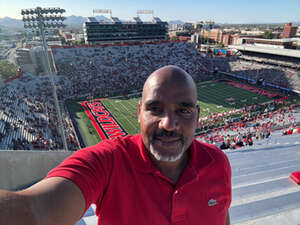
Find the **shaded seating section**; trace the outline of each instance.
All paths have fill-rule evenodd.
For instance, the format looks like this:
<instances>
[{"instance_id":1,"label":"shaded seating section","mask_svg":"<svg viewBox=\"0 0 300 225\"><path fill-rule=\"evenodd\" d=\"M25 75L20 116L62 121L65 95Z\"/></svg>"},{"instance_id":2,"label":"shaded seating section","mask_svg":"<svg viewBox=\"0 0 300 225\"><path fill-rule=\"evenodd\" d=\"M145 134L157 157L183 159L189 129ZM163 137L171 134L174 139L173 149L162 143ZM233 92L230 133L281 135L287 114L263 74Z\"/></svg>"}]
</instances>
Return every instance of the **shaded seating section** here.
<instances>
[{"instance_id":1,"label":"shaded seating section","mask_svg":"<svg viewBox=\"0 0 300 225\"><path fill-rule=\"evenodd\" d=\"M297 90L300 90L300 73L299 69L295 69L286 67L282 67L268 64L251 61L237 60L229 61L230 70L228 68L224 71L228 72L237 73L246 77L250 79L257 80L261 79L265 82L285 88Z\"/></svg>"},{"instance_id":2,"label":"shaded seating section","mask_svg":"<svg viewBox=\"0 0 300 225\"><path fill-rule=\"evenodd\" d=\"M1 90L0 97L1 106L0 109L0 149L29 150L51 150L62 149L62 143L57 126L57 121L51 87L48 76L41 76L37 77L26 73L23 78L10 82L6 87ZM78 146L75 140L75 134L72 127L69 115L67 114L66 110L63 110L64 126L67 136L69 149L76 149Z\"/></svg>"}]
</instances>

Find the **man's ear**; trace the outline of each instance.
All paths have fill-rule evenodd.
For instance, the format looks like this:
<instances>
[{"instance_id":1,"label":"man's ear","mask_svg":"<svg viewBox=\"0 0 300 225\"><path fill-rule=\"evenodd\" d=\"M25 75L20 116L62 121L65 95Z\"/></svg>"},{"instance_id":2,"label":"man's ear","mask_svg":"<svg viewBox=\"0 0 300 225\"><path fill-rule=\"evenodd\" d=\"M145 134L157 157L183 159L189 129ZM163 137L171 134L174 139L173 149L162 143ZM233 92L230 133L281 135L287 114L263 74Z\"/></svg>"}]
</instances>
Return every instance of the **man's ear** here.
<instances>
[{"instance_id":1,"label":"man's ear","mask_svg":"<svg viewBox=\"0 0 300 225\"><path fill-rule=\"evenodd\" d=\"M200 128L199 125L200 112L200 108L198 104L196 107L197 107L197 128Z\"/></svg>"},{"instance_id":2,"label":"man's ear","mask_svg":"<svg viewBox=\"0 0 300 225\"><path fill-rule=\"evenodd\" d=\"M137 111L138 121L140 124L140 120L141 106L142 108L141 104L141 100L139 100L138 105Z\"/></svg>"},{"instance_id":3,"label":"man's ear","mask_svg":"<svg viewBox=\"0 0 300 225\"><path fill-rule=\"evenodd\" d=\"M200 108L198 104L197 106L197 121L199 121L200 113Z\"/></svg>"}]
</instances>

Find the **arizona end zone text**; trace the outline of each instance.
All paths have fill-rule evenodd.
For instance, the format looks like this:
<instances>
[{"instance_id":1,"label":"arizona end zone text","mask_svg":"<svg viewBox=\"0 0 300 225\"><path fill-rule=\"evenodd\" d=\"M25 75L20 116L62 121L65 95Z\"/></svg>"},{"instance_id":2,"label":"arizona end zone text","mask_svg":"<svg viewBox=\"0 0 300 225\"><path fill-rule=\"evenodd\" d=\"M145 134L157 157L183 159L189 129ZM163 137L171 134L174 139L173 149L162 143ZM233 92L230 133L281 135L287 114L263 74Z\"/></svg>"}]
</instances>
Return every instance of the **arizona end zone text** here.
<instances>
[{"instance_id":1,"label":"arizona end zone text","mask_svg":"<svg viewBox=\"0 0 300 225\"><path fill-rule=\"evenodd\" d=\"M107 139L113 139L118 137L127 135L128 134L115 119L113 116L106 108L101 102L100 100L96 100L92 102L85 101L81 103L96 129L98 133L102 140Z\"/></svg>"}]
</instances>

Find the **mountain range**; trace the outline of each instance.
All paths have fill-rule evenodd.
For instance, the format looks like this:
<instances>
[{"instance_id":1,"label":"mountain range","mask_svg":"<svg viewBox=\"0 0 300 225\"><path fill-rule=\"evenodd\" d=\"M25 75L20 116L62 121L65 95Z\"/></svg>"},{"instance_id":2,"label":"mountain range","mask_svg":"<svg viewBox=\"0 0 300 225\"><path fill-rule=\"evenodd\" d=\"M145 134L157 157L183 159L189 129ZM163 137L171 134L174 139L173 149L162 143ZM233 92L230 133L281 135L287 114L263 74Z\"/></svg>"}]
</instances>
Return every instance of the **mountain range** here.
<instances>
[{"instance_id":1,"label":"mountain range","mask_svg":"<svg viewBox=\"0 0 300 225\"><path fill-rule=\"evenodd\" d=\"M3 26L9 28L23 28L23 21L19 19L16 19L8 17L3 17L5 18L0 18L0 26ZM63 22L67 25L72 26L76 26L81 27L83 23L87 21L88 17L86 17L71 15L73 16L66 17L66 20ZM169 26L170 25L175 24L183 24L184 22L180 20L171 20L173 21L168 21ZM104 16L96 16L96 19L99 21L103 20L104 21L110 21L109 18L108 18ZM293 21L292 23L295 25L300 25L300 21ZM272 23L264 23L267 24L274 24ZM275 23L278 24L284 24L282 23Z\"/></svg>"},{"instance_id":2,"label":"mountain range","mask_svg":"<svg viewBox=\"0 0 300 225\"><path fill-rule=\"evenodd\" d=\"M8 17L3 17L5 18L0 18L0 25L2 25L4 27L18 28L22 28L23 26L23 21L21 20L15 19Z\"/></svg>"}]
</instances>

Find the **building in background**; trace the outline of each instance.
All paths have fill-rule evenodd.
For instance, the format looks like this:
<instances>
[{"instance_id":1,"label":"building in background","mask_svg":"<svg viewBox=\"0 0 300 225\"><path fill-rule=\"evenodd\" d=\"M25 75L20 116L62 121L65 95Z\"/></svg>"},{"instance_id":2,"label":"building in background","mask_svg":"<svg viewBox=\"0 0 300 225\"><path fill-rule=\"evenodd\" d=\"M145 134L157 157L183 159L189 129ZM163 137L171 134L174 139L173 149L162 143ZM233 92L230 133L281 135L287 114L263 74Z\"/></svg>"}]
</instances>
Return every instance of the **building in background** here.
<instances>
[{"instance_id":1,"label":"building in background","mask_svg":"<svg viewBox=\"0 0 300 225\"><path fill-rule=\"evenodd\" d=\"M36 74L43 74L47 73L47 64L43 49L41 46L37 46L30 49L31 57L33 64L34 65ZM51 48L48 48L48 53L50 61L50 65L51 65L53 71L56 72L56 70L52 53Z\"/></svg>"},{"instance_id":2,"label":"building in background","mask_svg":"<svg viewBox=\"0 0 300 225\"><path fill-rule=\"evenodd\" d=\"M153 17L152 22L144 22L138 17L134 17L132 21L126 22L121 21L116 17L111 17L110 22L101 21L97 21L96 17L89 17L87 22L83 23L84 39L86 44L110 43L114 43L119 42L119 43L126 42L146 41L159 40L166 40L167 38L168 26L167 22L163 22L157 17Z\"/></svg>"},{"instance_id":3,"label":"building in background","mask_svg":"<svg viewBox=\"0 0 300 225\"><path fill-rule=\"evenodd\" d=\"M286 23L284 26L283 32L280 36L280 38L291 38L296 36L297 30L298 27L296 26L292 26L292 23Z\"/></svg>"},{"instance_id":4,"label":"building in background","mask_svg":"<svg viewBox=\"0 0 300 225\"><path fill-rule=\"evenodd\" d=\"M74 37L73 39L73 35L72 33L61 30L59 30L59 33L64 40L64 43L69 43L76 40L75 39Z\"/></svg>"},{"instance_id":5,"label":"building in background","mask_svg":"<svg viewBox=\"0 0 300 225\"><path fill-rule=\"evenodd\" d=\"M193 36L192 40L195 40L197 44L203 43L203 39L208 39L210 43L221 43L225 46L231 45L233 41L233 34L230 32L226 32L221 29L217 29L207 30L203 29L199 32L196 32Z\"/></svg>"},{"instance_id":6,"label":"building in background","mask_svg":"<svg viewBox=\"0 0 300 225\"><path fill-rule=\"evenodd\" d=\"M0 88L3 88L4 87L3 78L2 80L2 75L0 73Z\"/></svg>"},{"instance_id":7,"label":"building in background","mask_svg":"<svg viewBox=\"0 0 300 225\"><path fill-rule=\"evenodd\" d=\"M33 65L32 58L30 53L30 49L26 48L20 48L16 50L16 62L19 67L26 73L35 73L35 66Z\"/></svg>"},{"instance_id":8,"label":"building in background","mask_svg":"<svg viewBox=\"0 0 300 225\"><path fill-rule=\"evenodd\" d=\"M21 69L23 72L27 73L36 74L47 73L46 65L46 61L43 49L41 46L31 46L28 48L20 48L16 50L16 60L17 64ZM53 61L53 58L52 53L50 48L49 47L48 52L51 66L52 66L53 71L56 71Z\"/></svg>"}]
</instances>

